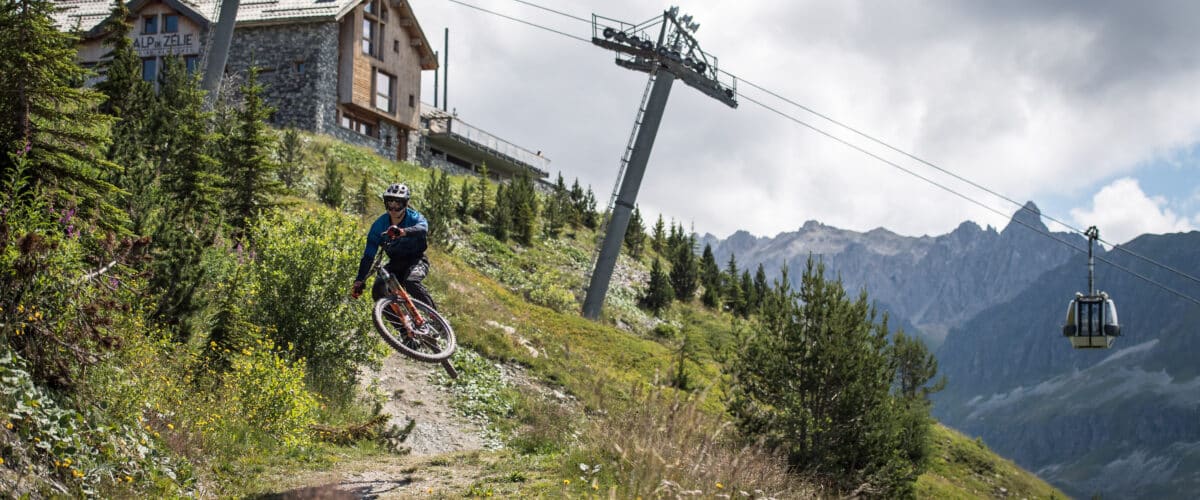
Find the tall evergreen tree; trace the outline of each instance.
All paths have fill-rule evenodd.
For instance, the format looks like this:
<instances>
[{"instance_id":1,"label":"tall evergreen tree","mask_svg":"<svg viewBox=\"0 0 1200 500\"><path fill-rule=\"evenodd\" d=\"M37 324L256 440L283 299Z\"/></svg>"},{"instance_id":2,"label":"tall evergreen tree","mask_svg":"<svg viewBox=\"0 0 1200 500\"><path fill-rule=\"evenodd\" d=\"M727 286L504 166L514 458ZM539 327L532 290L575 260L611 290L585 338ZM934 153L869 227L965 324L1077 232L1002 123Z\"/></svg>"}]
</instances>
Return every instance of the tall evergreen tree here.
<instances>
[{"instance_id":1,"label":"tall evergreen tree","mask_svg":"<svg viewBox=\"0 0 1200 500\"><path fill-rule=\"evenodd\" d=\"M161 142L155 143L164 201L164 213L154 234L151 249L153 257L151 287L158 292L157 308L153 315L161 322L171 325L178 340L185 341L192 335L190 319L203 305L199 293L204 273L201 262L204 249L211 245L221 221L219 185L224 181L217 172L218 162L206 153L215 138L208 130L210 114L203 111L204 95L196 78L188 75L182 61L175 57L168 57L165 65L155 112L166 129L158 131Z\"/></svg>"},{"instance_id":2,"label":"tall evergreen tree","mask_svg":"<svg viewBox=\"0 0 1200 500\"><path fill-rule=\"evenodd\" d=\"M655 252L661 254L663 253L666 243L666 235L664 221L662 215L660 214L653 228L651 235L651 245Z\"/></svg>"},{"instance_id":3,"label":"tall evergreen tree","mask_svg":"<svg viewBox=\"0 0 1200 500\"><path fill-rule=\"evenodd\" d=\"M700 261L700 282L704 289L701 298L702 302L706 307L713 308L719 307L721 303L720 270L715 260L715 256L712 250L711 245L706 243ZM656 229L662 231L662 217L660 215Z\"/></svg>"},{"instance_id":4,"label":"tall evergreen tree","mask_svg":"<svg viewBox=\"0 0 1200 500\"><path fill-rule=\"evenodd\" d=\"M599 225L600 219L596 209L597 202L592 190L589 185L580 207L584 227L591 229L596 229Z\"/></svg>"},{"instance_id":5,"label":"tall evergreen tree","mask_svg":"<svg viewBox=\"0 0 1200 500\"><path fill-rule=\"evenodd\" d=\"M522 171L509 185L507 190L512 223L511 227L514 238L523 245L527 246L532 245L536 234L538 211L539 210L536 192L531 176L528 171Z\"/></svg>"},{"instance_id":6,"label":"tall evergreen tree","mask_svg":"<svg viewBox=\"0 0 1200 500\"><path fill-rule=\"evenodd\" d=\"M729 409L739 429L748 437L759 440L785 453L791 463L801 471L825 477L846 492L865 486L870 494L885 497L911 497L915 480L924 465L913 461L903 435L929 423L910 416L917 414L904 412L890 392L895 371L889 355L886 315L880 323L864 292L855 300L848 298L841 282L824 279L824 266L809 258L799 293L794 293L784 284L768 294L761 318L761 330L748 340L737 361L728 365L733 377Z\"/></svg>"},{"instance_id":7,"label":"tall evergreen tree","mask_svg":"<svg viewBox=\"0 0 1200 500\"><path fill-rule=\"evenodd\" d=\"M763 264L759 262L754 278L754 302L751 306L751 311L756 313L760 311L766 296L769 290L769 286Z\"/></svg>"},{"instance_id":8,"label":"tall evergreen tree","mask_svg":"<svg viewBox=\"0 0 1200 500\"><path fill-rule=\"evenodd\" d=\"M570 198L570 194L565 185L561 172L560 172L554 187L546 197L543 213L544 225L544 232L548 238L558 238L565 226L572 224L574 208Z\"/></svg>"},{"instance_id":9,"label":"tall evergreen tree","mask_svg":"<svg viewBox=\"0 0 1200 500\"><path fill-rule=\"evenodd\" d=\"M125 213L111 203L118 198L118 190L110 181L117 174L119 167L105 157L113 118L98 111L103 95L95 90L79 87L89 73L76 63L77 37L57 30L50 17L56 5L48 0L6 0L0 4L0 179L8 179L16 168L15 155L20 154L26 163L31 186L41 185L69 203L77 204L79 216L96 221L104 227L117 228L125 224Z\"/></svg>"},{"instance_id":10,"label":"tall evergreen tree","mask_svg":"<svg viewBox=\"0 0 1200 500\"><path fill-rule=\"evenodd\" d=\"M569 197L571 205L570 218L570 224L574 227L578 227L582 225L584 220L583 215L584 210L585 194L579 182L577 177L573 183L569 193Z\"/></svg>"},{"instance_id":11,"label":"tall evergreen tree","mask_svg":"<svg viewBox=\"0 0 1200 500\"><path fill-rule=\"evenodd\" d=\"M424 210L429 228L429 239L433 244L443 245L447 244L449 240L448 230L450 226L450 221L455 212L455 201L453 197L453 189L447 171L438 168L431 170L431 180L425 200Z\"/></svg>"},{"instance_id":12,"label":"tall evergreen tree","mask_svg":"<svg viewBox=\"0 0 1200 500\"><path fill-rule=\"evenodd\" d=\"M674 245L672 251L672 261L670 277L677 299L683 302L691 302L699 285L699 269L697 259L693 249L694 238L687 236L682 236L682 227L680 227L681 238L678 244Z\"/></svg>"},{"instance_id":13,"label":"tall evergreen tree","mask_svg":"<svg viewBox=\"0 0 1200 500\"><path fill-rule=\"evenodd\" d=\"M354 200L354 212L360 216L364 217L368 214L371 196L368 180L366 176L363 176L360 180L360 184Z\"/></svg>"},{"instance_id":14,"label":"tall evergreen tree","mask_svg":"<svg viewBox=\"0 0 1200 500\"><path fill-rule=\"evenodd\" d=\"M645 247L646 236L645 227L640 212L640 208L635 206L626 230L624 237L624 244L629 256L635 260L640 259Z\"/></svg>"},{"instance_id":15,"label":"tall evergreen tree","mask_svg":"<svg viewBox=\"0 0 1200 500\"><path fill-rule=\"evenodd\" d=\"M133 49L129 35L132 30L131 14L123 0L114 0L112 10L103 25L105 46L109 49L100 65L104 78L95 87L107 97L100 110L115 119L112 129L112 141L106 155L107 159L121 167L111 179L114 185L123 190L119 205L128 215L132 232L139 235L147 233L152 224L154 212L161 204L157 194L158 179L146 155L147 147L145 140L149 119L148 112L154 99L153 86L141 76L141 59Z\"/></svg>"},{"instance_id":16,"label":"tall evergreen tree","mask_svg":"<svg viewBox=\"0 0 1200 500\"><path fill-rule=\"evenodd\" d=\"M652 264L647 289L641 300L642 305L657 315L662 310L669 306L674 299L674 290L671 285L669 276L663 269L660 259L655 258Z\"/></svg>"},{"instance_id":17,"label":"tall evergreen tree","mask_svg":"<svg viewBox=\"0 0 1200 500\"><path fill-rule=\"evenodd\" d=\"M488 170L486 163L481 165L479 172L479 176L476 190L476 202L472 204L472 215L477 221L482 222L488 221L495 215L490 211L492 193L489 187ZM499 200L500 196L496 195L496 199Z\"/></svg>"},{"instance_id":18,"label":"tall evergreen tree","mask_svg":"<svg viewBox=\"0 0 1200 500\"><path fill-rule=\"evenodd\" d=\"M472 211L471 201L472 197L473 185L468 181L464 181L459 192L459 201L457 207L457 218L462 222L466 222Z\"/></svg>"},{"instance_id":19,"label":"tall evergreen tree","mask_svg":"<svg viewBox=\"0 0 1200 500\"><path fill-rule=\"evenodd\" d=\"M748 270L742 270L740 289L742 292L742 296L741 300L737 301L737 314L747 319L752 311L752 306L757 300L754 295L753 281Z\"/></svg>"},{"instance_id":20,"label":"tall evergreen tree","mask_svg":"<svg viewBox=\"0 0 1200 500\"><path fill-rule=\"evenodd\" d=\"M731 254L725 270L722 274L722 294L724 298L726 309L736 314L744 308L744 298L741 286L739 270L737 266L735 254Z\"/></svg>"},{"instance_id":21,"label":"tall evergreen tree","mask_svg":"<svg viewBox=\"0 0 1200 500\"><path fill-rule=\"evenodd\" d=\"M274 209L278 204L277 197L283 194L283 184L277 180L278 165L271 157L273 138L266 124L272 110L262 99L263 86L258 82L258 68L251 68L241 89L242 103L235 111L232 133L224 142L227 151L224 168L225 178L225 206L235 239L247 237L250 229L261 214Z\"/></svg>"},{"instance_id":22,"label":"tall evergreen tree","mask_svg":"<svg viewBox=\"0 0 1200 500\"><path fill-rule=\"evenodd\" d=\"M511 212L505 208L509 205L507 192L503 183L497 185L495 205L497 208L490 213L491 229L494 236L501 241L507 241L510 234L512 223Z\"/></svg>"},{"instance_id":23,"label":"tall evergreen tree","mask_svg":"<svg viewBox=\"0 0 1200 500\"><path fill-rule=\"evenodd\" d=\"M303 156L303 142L297 129L288 127L283 133L277 151L277 158L279 166L277 172L279 181L283 183L284 188L291 191L296 190L303 179L305 168Z\"/></svg>"},{"instance_id":24,"label":"tall evergreen tree","mask_svg":"<svg viewBox=\"0 0 1200 500\"><path fill-rule=\"evenodd\" d=\"M337 163L333 158L329 158L326 164L322 181L321 186L318 190L318 199L323 203L340 211L344 202L344 176L341 172Z\"/></svg>"}]
</instances>

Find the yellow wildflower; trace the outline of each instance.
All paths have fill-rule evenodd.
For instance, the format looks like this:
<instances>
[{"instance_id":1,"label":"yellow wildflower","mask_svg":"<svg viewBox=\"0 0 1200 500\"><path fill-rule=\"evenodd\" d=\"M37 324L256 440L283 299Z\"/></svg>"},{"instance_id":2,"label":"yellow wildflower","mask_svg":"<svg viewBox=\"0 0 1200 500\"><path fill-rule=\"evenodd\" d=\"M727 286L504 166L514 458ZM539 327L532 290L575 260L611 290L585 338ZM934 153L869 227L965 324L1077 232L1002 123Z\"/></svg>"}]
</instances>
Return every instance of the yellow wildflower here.
<instances>
[{"instance_id":1,"label":"yellow wildflower","mask_svg":"<svg viewBox=\"0 0 1200 500\"><path fill-rule=\"evenodd\" d=\"M125 479L126 482L132 482L133 480L133 478L132 477L127 475L124 479Z\"/></svg>"},{"instance_id":2,"label":"yellow wildflower","mask_svg":"<svg viewBox=\"0 0 1200 500\"><path fill-rule=\"evenodd\" d=\"M174 428L173 424L169 423L168 422L167 427L169 430L173 430Z\"/></svg>"},{"instance_id":3,"label":"yellow wildflower","mask_svg":"<svg viewBox=\"0 0 1200 500\"><path fill-rule=\"evenodd\" d=\"M6 428L6 429L10 430L13 428L13 424L11 422L7 422L5 426Z\"/></svg>"},{"instance_id":4,"label":"yellow wildflower","mask_svg":"<svg viewBox=\"0 0 1200 500\"><path fill-rule=\"evenodd\" d=\"M81 471L72 469L72 475L77 478L80 478L84 476L84 475Z\"/></svg>"},{"instance_id":5,"label":"yellow wildflower","mask_svg":"<svg viewBox=\"0 0 1200 500\"><path fill-rule=\"evenodd\" d=\"M0 465L3 465L4 463L4 462L3 458L0 458Z\"/></svg>"},{"instance_id":6,"label":"yellow wildflower","mask_svg":"<svg viewBox=\"0 0 1200 500\"><path fill-rule=\"evenodd\" d=\"M722 483L721 482L717 482L715 486L716 486L717 489L723 489L724 487Z\"/></svg>"},{"instance_id":7,"label":"yellow wildflower","mask_svg":"<svg viewBox=\"0 0 1200 500\"><path fill-rule=\"evenodd\" d=\"M570 483L570 479L564 479L563 482L564 485L569 485Z\"/></svg>"}]
</instances>

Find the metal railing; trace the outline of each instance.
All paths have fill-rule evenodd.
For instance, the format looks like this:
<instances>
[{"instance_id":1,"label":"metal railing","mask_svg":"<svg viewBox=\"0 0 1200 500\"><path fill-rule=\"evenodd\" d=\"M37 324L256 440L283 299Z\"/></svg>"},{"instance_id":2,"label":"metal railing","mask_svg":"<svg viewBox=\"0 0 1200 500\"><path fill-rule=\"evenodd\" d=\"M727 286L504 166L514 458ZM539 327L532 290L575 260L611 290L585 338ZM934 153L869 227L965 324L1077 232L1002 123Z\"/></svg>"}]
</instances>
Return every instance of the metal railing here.
<instances>
[{"instance_id":1,"label":"metal railing","mask_svg":"<svg viewBox=\"0 0 1200 500\"><path fill-rule=\"evenodd\" d=\"M455 116L440 110L426 103L422 103L422 115L429 119L429 134L451 134L459 136L470 142L529 165L542 172L547 173L550 160L539 153L535 153L511 143L461 120Z\"/></svg>"}]
</instances>

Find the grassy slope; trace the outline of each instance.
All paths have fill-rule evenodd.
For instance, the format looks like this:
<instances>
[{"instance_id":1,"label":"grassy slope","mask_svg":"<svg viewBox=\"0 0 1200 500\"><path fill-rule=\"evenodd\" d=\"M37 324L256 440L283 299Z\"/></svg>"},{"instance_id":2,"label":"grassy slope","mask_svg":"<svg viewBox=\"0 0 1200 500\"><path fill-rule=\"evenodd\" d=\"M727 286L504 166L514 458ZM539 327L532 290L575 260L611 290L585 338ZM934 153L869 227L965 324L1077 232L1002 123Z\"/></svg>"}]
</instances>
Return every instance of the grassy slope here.
<instances>
[{"instance_id":1,"label":"grassy slope","mask_svg":"<svg viewBox=\"0 0 1200 500\"><path fill-rule=\"evenodd\" d=\"M603 324L584 320L573 307L560 312L528 302L523 294L513 292L545 285L530 276L549 274L549 279L578 291L584 284L578 269L590 267L591 247L596 235L586 231L565 237L551 246L541 241L532 248L509 247L508 251L479 252L478 238L471 238L471 228L460 228L461 235L449 251L434 250L430 253L434 269L428 281L463 345L497 361L521 364L534 377L560 387L579 398L587 409L601 411L627 399L631 387L664 379L674 368L674 341L656 339L650 331L654 321L632 307L627 297L634 291L615 278ZM940 425L935 425L933 463L918 483L918 495L930 498L969 498L1007 494L1019 498L1065 498L1059 491L972 440ZM686 334L706 340L688 371L698 386L718 386L720 351L732 344L734 326L728 317L698 307L676 305L667 317ZM559 492L558 482L568 466L555 467L567 457L522 455L504 450L491 457L494 480L481 484L499 494ZM425 169L386 162L364 152L317 137L316 157L328 155L341 160L349 169L346 187L353 190L365 175L374 193L395 178L414 185L418 204L429 174ZM623 260L617 269L645 277L649 265ZM709 390L705 407L717 413L723 408L720 390ZM519 471L525 479L519 483L507 479ZM455 178L455 189L466 179Z\"/></svg>"}]
</instances>

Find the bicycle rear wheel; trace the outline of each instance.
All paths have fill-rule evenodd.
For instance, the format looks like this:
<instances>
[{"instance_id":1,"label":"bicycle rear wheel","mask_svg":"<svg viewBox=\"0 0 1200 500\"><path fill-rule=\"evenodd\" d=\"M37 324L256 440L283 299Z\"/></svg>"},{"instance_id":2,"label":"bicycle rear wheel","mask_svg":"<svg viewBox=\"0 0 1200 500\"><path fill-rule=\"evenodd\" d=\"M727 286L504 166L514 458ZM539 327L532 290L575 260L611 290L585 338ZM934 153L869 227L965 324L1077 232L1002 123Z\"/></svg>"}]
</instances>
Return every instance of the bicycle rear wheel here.
<instances>
[{"instance_id":1,"label":"bicycle rear wheel","mask_svg":"<svg viewBox=\"0 0 1200 500\"><path fill-rule=\"evenodd\" d=\"M448 322L429 306L417 300L412 301L414 305L426 322L421 328L416 328L405 307L400 299L390 296L379 299L375 304L373 310L373 319L378 332L388 345L403 354L417 360L427 362L440 362L449 358L457 348L455 336Z\"/></svg>"}]
</instances>

